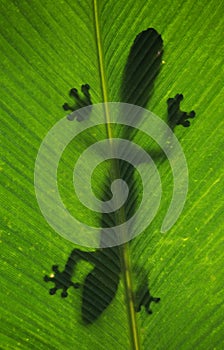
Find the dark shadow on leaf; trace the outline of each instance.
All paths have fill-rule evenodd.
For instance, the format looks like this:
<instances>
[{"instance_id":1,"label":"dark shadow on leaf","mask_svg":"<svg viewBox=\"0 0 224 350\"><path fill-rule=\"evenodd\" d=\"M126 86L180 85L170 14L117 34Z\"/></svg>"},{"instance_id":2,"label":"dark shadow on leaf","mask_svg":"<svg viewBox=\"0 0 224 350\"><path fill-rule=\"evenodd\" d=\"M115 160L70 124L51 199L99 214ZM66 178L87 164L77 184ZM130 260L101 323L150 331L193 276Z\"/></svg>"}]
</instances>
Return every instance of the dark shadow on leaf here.
<instances>
[{"instance_id":1,"label":"dark shadow on leaf","mask_svg":"<svg viewBox=\"0 0 224 350\"><path fill-rule=\"evenodd\" d=\"M121 90L121 98L122 102L139 105L145 107L153 90L154 81L160 69L162 60L162 41L161 37L154 29L150 28L140 33L136 38L131 48L123 75L123 80ZM95 267L86 278L83 289L82 310L82 318L87 323L93 323L109 305L115 296L120 278L120 248L116 246L109 248L105 248L95 252ZM135 209L136 195L136 189L134 177L134 167L125 161L118 160L120 176L127 184L129 188L129 196L125 208L126 216L125 221L132 216ZM117 224L117 213L102 214L102 227L111 227ZM103 201L109 200L112 194L110 189L111 179L109 176L105 188ZM129 128L122 128L122 138L129 138ZM104 235L101 236L103 241ZM102 240L102 247L104 245Z\"/></svg>"},{"instance_id":2,"label":"dark shadow on leaf","mask_svg":"<svg viewBox=\"0 0 224 350\"><path fill-rule=\"evenodd\" d=\"M66 297L68 288L72 286L77 289L80 284L72 282L76 265L81 260L86 260L92 264L93 268L85 279L82 294L82 319L85 324L90 324L97 320L102 313L110 304L114 298L119 284L121 268L120 259L120 249L118 245L110 248L99 249L94 252L86 252L75 248L71 253L66 264L64 271L60 272L56 266L53 267L54 274L53 278L45 276L45 282L51 281L55 283L55 287L50 290L50 294L54 294L58 289L62 289L61 297ZM153 92L154 84L156 78L160 70L162 63L163 42L161 37L154 28L150 28L137 35L136 39L131 47L126 66L124 70L121 91L121 101L127 103L137 105L144 108L147 104ZM129 188L129 195L124 207L126 217L125 222L134 214L139 193L134 176L135 170L132 165L125 161L117 160L119 175L127 184ZM192 110L189 114L180 110L180 102L183 96L179 94L172 99L168 99L168 123L172 129L178 124L185 126L189 126L189 122L186 118L193 118L195 114ZM151 313L150 305L152 301L157 303L160 299L152 297L149 291L147 273L142 282L143 284L137 293L136 302L136 311L140 311L142 305L144 306L147 312ZM105 246L104 239L103 228L112 227L118 225L117 216L117 212L110 214L102 214L101 221L102 232L101 247ZM85 99L80 98L76 89L71 89L71 96L75 98L78 107L92 103L88 84L82 86L82 92ZM111 199L112 194L110 189L112 180L109 173L106 183L104 185L104 194L101 201L106 201ZM131 140L135 129L124 125L119 132L119 137ZM75 111L77 106L72 106L65 104L63 109L68 110ZM163 158L163 152L157 152L155 157L159 159ZM136 120L136 127L141 118L140 114ZM77 120L79 121L79 115L76 115ZM116 231L114 236L116 239Z\"/></svg>"},{"instance_id":3,"label":"dark shadow on leaf","mask_svg":"<svg viewBox=\"0 0 224 350\"><path fill-rule=\"evenodd\" d=\"M82 318L85 324L91 324L97 319L110 304L114 298L119 284L121 268L120 265L120 250L119 245L115 247L100 249L94 252L87 252L75 249L71 253L66 264L64 271L59 272L58 268L52 267L55 274L51 277L44 276L46 282L51 281L55 283L55 287L50 290L50 294L55 294L58 289L62 289L62 297L67 297L67 289L71 286L78 288L80 284L72 282L76 265L81 258L93 264L94 267L85 279L83 287L82 298ZM155 29L150 28L137 35L136 39L131 47L126 66L124 70L121 91L121 101L127 103L145 107L153 91L154 81L160 70L162 61L163 43L162 39ZM119 168L120 176L127 184L129 188L129 195L125 207L126 216L125 220L129 219L133 214L135 210L138 193L135 183L133 166L124 161L117 160ZM74 111L79 107L88 103L92 103L89 91L89 87L87 84L82 86L82 91L84 95L84 100L80 99L77 90L73 88L70 93L76 100L76 105L72 106L65 104L63 109ZM112 227L117 225L117 212L110 214L103 214L101 220L102 227ZM144 289L144 294L138 303L137 308L139 310L143 304L149 310L150 301L154 301L149 292L147 282L145 282ZM110 188L111 184L111 178L109 175L104 190L103 202L110 199L112 195ZM119 136L123 138L130 139L130 135L133 130L128 127L123 127ZM102 246L106 246L103 243L104 235L102 235ZM76 120L81 121L78 116ZM137 125L139 120L135 120Z\"/></svg>"},{"instance_id":4,"label":"dark shadow on leaf","mask_svg":"<svg viewBox=\"0 0 224 350\"><path fill-rule=\"evenodd\" d=\"M160 70L162 61L163 43L161 36L155 29L150 28L137 35L131 48L123 76L123 82L121 88L121 101L127 103L137 105L144 108L148 102L151 95L152 95L155 79Z\"/></svg>"},{"instance_id":5,"label":"dark shadow on leaf","mask_svg":"<svg viewBox=\"0 0 224 350\"><path fill-rule=\"evenodd\" d=\"M148 314L152 314L151 305L151 303L157 303L161 300L160 299L159 297L154 297L150 294L148 278L148 271L147 271L142 267L137 266L137 268L135 267L134 271L139 283L140 287L136 290L135 295L135 308L136 312L140 312L142 308L143 307Z\"/></svg>"},{"instance_id":6,"label":"dark shadow on leaf","mask_svg":"<svg viewBox=\"0 0 224 350\"><path fill-rule=\"evenodd\" d=\"M121 88L121 101L127 103L137 105L144 108L147 104L153 92L155 80L160 70L162 64L163 42L161 37L154 28L150 28L138 34L131 48L123 75L123 80ZM100 249L93 253L95 268L87 275L83 288L82 311L82 317L85 323L93 323L109 305L115 296L120 278L120 248L116 245L115 247ZM136 201L139 194L139 188L136 187L136 182L134 176L135 170L133 166L127 162L119 159L117 161L119 172L119 177L127 183L129 190L128 199L124 205L125 215L125 222L132 216L136 209ZM189 114L180 110L180 102L184 96L178 94L172 99L168 99L168 123L173 129L177 125L189 126L188 118L193 118L195 114L192 110ZM148 273L141 267L142 274L144 271L144 276L141 281L141 285L137 292L136 299L136 313L143 306L148 314L152 313L150 306L152 302L158 303L160 298L152 296L149 290L148 281ZM101 227L112 227L118 225L117 217L118 211L111 214L102 214ZM131 140L133 135L136 131L132 127L122 126L120 133L115 136ZM109 175L105 187L103 201L111 200L111 178ZM162 161L165 159L163 151L159 151L154 154L150 152L153 157ZM141 120L140 114L136 120L136 126ZM103 239L106 235L102 235L102 246L105 246Z\"/></svg>"}]
</instances>

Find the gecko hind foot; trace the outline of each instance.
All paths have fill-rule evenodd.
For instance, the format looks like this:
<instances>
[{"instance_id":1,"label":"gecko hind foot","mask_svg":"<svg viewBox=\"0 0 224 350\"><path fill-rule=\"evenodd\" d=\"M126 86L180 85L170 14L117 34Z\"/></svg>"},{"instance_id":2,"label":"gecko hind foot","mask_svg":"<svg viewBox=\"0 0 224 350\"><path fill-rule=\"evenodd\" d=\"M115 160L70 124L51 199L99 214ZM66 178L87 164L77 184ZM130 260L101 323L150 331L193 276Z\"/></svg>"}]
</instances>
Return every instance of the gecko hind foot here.
<instances>
[{"instance_id":1,"label":"gecko hind foot","mask_svg":"<svg viewBox=\"0 0 224 350\"><path fill-rule=\"evenodd\" d=\"M149 289L147 286L143 286L136 294L136 298L135 311L138 312L140 311L142 306L144 306L146 311L148 314L152 314L152 310L150 308L151 303L153 302L157 303L161 300L160 299L159 297L153 297L150 293Z\"/></svg>"},{"instance_id":2,"label":"gecko hind foot","mask_svg":"<svg viewBox=\"0 0 224 350\"><path fill-rule=\"evenodd\" d=\"M69 272L68 269L64 269L64 271L60 272L57 265L53 265L52 268L53 274L50 276L45 275L44 277L44 281L47 282L52 282L56 285L54 287L49 290L50 295L52 295L56 294L57 290L62 289L61 296L63 298L67 297L68 296L67 289L68 291L69 287L73 287L76 289L80 287L80 285L79 283L75 283L71 280L72 276Z\"/></svg>"}]
</instances>

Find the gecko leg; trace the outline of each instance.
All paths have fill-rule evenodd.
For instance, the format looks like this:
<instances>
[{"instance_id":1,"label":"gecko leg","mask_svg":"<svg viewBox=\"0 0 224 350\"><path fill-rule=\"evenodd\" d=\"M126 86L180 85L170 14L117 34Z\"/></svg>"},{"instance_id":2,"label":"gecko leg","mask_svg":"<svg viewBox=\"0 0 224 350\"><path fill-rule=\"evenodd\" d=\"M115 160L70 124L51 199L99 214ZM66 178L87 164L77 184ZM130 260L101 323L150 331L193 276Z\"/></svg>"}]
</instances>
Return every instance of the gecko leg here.
<instances>
[{"instance_id":1,"label":"gecko leg","mask_svg":"<svg viewBox=\"0 0 224 350\"><path fill-rule=\"evenodd\" d=\"M80 96L77 88L72 88L69 93L70 97L71 97L75 100L75 104L73 105L66 103L62 106L65 111L71 111L73 112L83 107L85 107L91 105L92 105L91 96L89 92L90 88L91 87L87 84L83 84L81 87L81 92L83 93L83 97L81 98ZM67 120L74 120L75 116L78 121L82 121L84 117L77 112L77 114L76 116L69 114L67 118L69 119Z\"/></svg>"},{"instance_id":2,"label":"gecko leg","mask_svg":"<svg viewBox=\"0 0 224 350\"><path fill-rule=\"evenodd\" d=\"M79 283L75 283L71 280L74 268L76 263L72 258L70 255L64 269L61 273L59 270L57 265L53 265L52 268L53 273L50 277L46 275L44 277L44 281L47 282L53 282L55 285L55 287L51 288L49 291L50 294L53 295L58 291L56 290L62 289L61 296L62 298L67 297L68 294L67 291L69 287L79 288Z\"/></svg>"},{"instance_id":3,"label":"gecko leg","mask_svg":"<svg viewBox=\"0 0 224 350\"><path fill-rule=\"evenodd\" d=\"M158 297L153 297L150 293L149 289L147 285L145 285L136 293L136 297L135 308L136 312L138 312L140 311L142 306L144 306L146 311L148 314L152 314L152 309L151 311L150 306L152 302L158 303L160 300L160 298Z\"/></svg>"},{"instance_id":4,"label":"gecko leg","mask_svg":"<svg viewBox=\"0 0 224 350\"><path fill-rule=\"evenodd\" d=\"M181 125L185 127L189 127L190 126L190 122L188 119L194 118L196 114L195 113L194 111L187 112L181 111L180 106L180 104L183 99L184 98L182 94L177 94L174 98L170 98L167 100L168 108L168 123L172 130L177 125Z\"/></svg>"}]
</instances>

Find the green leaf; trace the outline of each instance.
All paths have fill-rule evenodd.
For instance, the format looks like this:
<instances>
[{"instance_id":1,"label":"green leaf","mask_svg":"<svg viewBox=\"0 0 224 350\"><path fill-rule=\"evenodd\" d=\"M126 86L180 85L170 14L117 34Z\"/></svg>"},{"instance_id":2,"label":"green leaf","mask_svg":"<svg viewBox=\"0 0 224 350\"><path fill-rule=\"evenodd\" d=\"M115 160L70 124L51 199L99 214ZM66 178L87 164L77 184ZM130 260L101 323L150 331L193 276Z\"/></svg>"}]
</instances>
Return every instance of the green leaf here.
<instances>
[{"instance_id":1,"label":"green leaf","mask_svg":"<svg viewBox=\"0 0 224 350\"><path fill-rule=\"evenodd\" d=\"M165 120L167 99L181 92L185 97L181 107L185 111L196 110L196 116L189 129L178 127L175 132L181 143L187 160L189 172L189 192L185 207L180 218L168 233L160 234L160 228L172 194L172 177L169 163L159 158L155 160L162 180L163 194L159 212L148 229L131 243L130 258L135 288L148 283L152 294L161 298L160 303L151 305L154 314L148 315L143 308L136 316L142 349L223 349L223 280L222 276L223 256L222 214L223 208L222 194L223 190L223 44L222 36L224 24L222 13L224 9L222 1L212 0L207 3L190 0L186 2L168 1L76 1L3 1L1 3L1 60L2 78L1 99L1 231L2 253L1 276L1 346L5 349L106 349L130 349L129 319L126 307L125 283L120 282L116 293L106 309L91 325L84 325L81 316L82 300L81 289L69 289L67 298L62 299L59 293L51 297L42 276L49 275L52 264L58 264L61 272L74 245L57 234L47 223L41 213L36 200L33 179L35 161L41 142L49 130L66 114L61 107L68 99L68 91L73 87L79 88L83 84L90 84L91 102L123 101L128 92L128 83L132 86L127 63L130 50L137 35L148 28L154 28L161 34L164 43L163 66L155 81L153 92L138 104L144 105ZM90 224L96 224L102 218L98 215L92 215L78 203L74 195L69 175L75 160L91 141L103 139L106 134L105 128L96 129L90 138L80 138L70 145L59 165L59 187L67 206L73 214ZM105 181L109 164L105 164L97 169L93 181L95 194L101 199L105 188L100 185ZM83 283L93 267L87 262L79 262L73 281ZM133 139L146 149L149 145L144 135L133 133ZM135 185L141 193L140 179L136 177ZM100 54L104 69L98 65ZM126 85L123 84L126 71ZM133 196L133 203L138 204Z\"/></svg>"}]
</instances>

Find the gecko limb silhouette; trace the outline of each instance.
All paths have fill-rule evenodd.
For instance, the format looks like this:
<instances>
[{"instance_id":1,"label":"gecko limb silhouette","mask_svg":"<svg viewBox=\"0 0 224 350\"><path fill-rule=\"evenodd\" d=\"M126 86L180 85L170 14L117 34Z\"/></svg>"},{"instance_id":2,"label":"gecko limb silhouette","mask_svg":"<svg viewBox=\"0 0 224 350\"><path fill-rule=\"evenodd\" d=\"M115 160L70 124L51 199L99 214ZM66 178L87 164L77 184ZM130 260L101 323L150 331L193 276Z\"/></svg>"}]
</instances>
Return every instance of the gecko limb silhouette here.
<instances>
[{"instance_id":1,"label":"gecko limb silhouette","mask_svg":"<svg viewBox=\"0 0 224 350\"><path fill-rule=\"evenodd\" d=\"M52 267L55 274L53 277L44 276L44 280L47 282L51 281L55 283L54 288L50 289L50 294L55 294L58 289L64 289L60 297L68 297L67 288L72 287L79 288L79 283L72 283L72 276L75 271L76 264L81 260L84 260L91 263L94 267L86 277L82 287L82 318L85 324L93 323L109 305L115 296L118 286L120 278L120 261L117 247L113 247L111 248L107 248L91 252L82 251L78 249L73 249L67 261L63 272L59 272L56 266Z\"/></svg>"},{"instance_id":2,"label":"gecko limb silhouette","mask_svg":"<svg viewBox=\"0 0 224 350\"><path fill-rule=\"evenodd\" d=\"M90 88L91 87L87 84L83 84L81 87L81 92L83 93L83 97L81 98L80 96L77 88L72 88L69 93L70 97L71 97L75 100L75 104L73 105L66 103L62 106L65 111L71 111L73 112L78 110L79 109L87 106L92 105L91 96L89 92ZM83 116L82 116L77 112L76 112L76 116L70 114L67 117L68 120L72 121L76 117L77 121L81 121L83 120Z\"/></svg>"},{"instance_id":3,"label":"gecko limb silhouette","mask_svg":"<svg viewBox=\"0 0 224 350\"><path fill-rule=\"evenodd\" d=\"M194 118L196 114L195 113L193 110L188 113L180 110L180 104L183 99L184 98L182 94L175 94L177 95L173 98L169 98L167 101L168 107L168 123L172 130L177 125L181 125L185 127L189 127L190 126L190 122L188 119Z\"/></svg>"},{"instance_id":4,"label":"gecko limb silhouette","mask_svg":"<svg viewBox=\"0 0 224 350\"><path fill-rule=\"evenodd\" d=\"M62 297L64 298L68 296L67 289L68 291L69 287L79 288L79 283L75 283L72 281L72 277L73 271L75 267L76 261L74 260L72 255L70 255L66 263L64 270L61 273L58 269L58 265L53 265L52 267L53 275L49 277L49 276L45 275L44 277L44 281L47 282L53 282L55 285L55 287L50 289L49 292L52 296L55 294L57 290L62 289L61 296Z\"/></svg>"},{"instance_id":5,"label":"gecko limb silhouette","mask_svg":"<svg viewBox=\"0 0 224 350\"><path fill-rule=\"evenodd\" d=\"M153 302L157 303L161 300L160 299L159 297L154 297L151 295L147 284L137 291L135 298L135 308L136 312L138 312L140 311L142 306L144 306L146 311L148 314L152 314L152 310L150 308L150 304Z\"/></svg>"},{"instance_id":6,"label":"gecko limb silhouette","mask_svg":"<svg viewBox=\"0 0 224 350\"><path fill-rule=\"evenodd\" d=\"M146 312L149 314L152 314L152 311L150 307L152 302L157 303L160 301L160 297L153 297L150 292L148 281L147 273L144 268L139 268L141 267L137 266L134 271L140 281L140 288L138 288L134 295L135 305L135 310L136 312L140 312L142 307L144 307Z\"/></svg>"}]
</instances>

